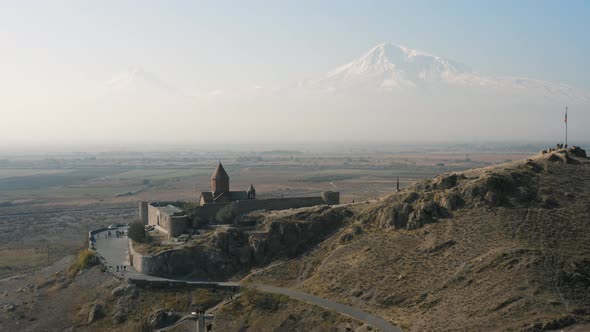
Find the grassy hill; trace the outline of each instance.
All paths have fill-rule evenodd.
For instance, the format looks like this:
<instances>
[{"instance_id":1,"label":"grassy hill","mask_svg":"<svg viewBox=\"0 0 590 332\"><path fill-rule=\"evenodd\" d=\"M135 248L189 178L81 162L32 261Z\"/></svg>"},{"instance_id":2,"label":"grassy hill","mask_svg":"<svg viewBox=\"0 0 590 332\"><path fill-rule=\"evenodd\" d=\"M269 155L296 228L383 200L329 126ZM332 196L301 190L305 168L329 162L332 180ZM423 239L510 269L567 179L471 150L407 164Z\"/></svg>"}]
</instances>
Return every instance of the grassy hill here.
<instances>
[{"instance_id":1,"label":"grassy hill","mask_svg":"<svg viewBox=\"0 0 590 332\"><path fill-rule=\"evenodd\" d=\"M316 295L359 307L392 321L410 331L441 330L550 330L583 323L590 319L590 162L580 150L561 150L537 155L527 160L458 173L441 175L433 179L418 182L384 199L348 206L354 213L347 226L309 253L291 261L262 271L251 277L255 281L299 288Z\"/></svg>"},{"instance_id":2,"label":"grassy hill","mask_svg":"<svg viewBox=\"0 0 590 332\"><path fill-rule=\"evenodd\" d=\"M250 282L290 287L362 309L390 321L408 331L430 331L453 330L467 331L496 330L533 331L553 330L588 331L590 318L590 161L581 150L554 150L528 159L490 167L440 175L432 179L419 181L383 199L349 205L253 213L259 229L240 234L217 232L210 238L217 247L231 248L219 254L227 258L250 257L234 277L242 276L248 265L259 269L245 278ZM21 331L53 330L108 331L131 331L150 330L167 311L175 312L177 318L191 311L197 305L216 306L214 325L220 330L261 331L324 330L328 329L366 331L373 329L338 313L279 296L246 292L232 302L224 302L228 293L176 288L155 289L130 287L102 272L100 266L92 267L75 276L67 272L70 262L66 259L38 273L0 281L3 308L0 312L0 330ZM174 331L189 331L194 327L187 321L175 327Z\"/></svg>"}]
</instances>

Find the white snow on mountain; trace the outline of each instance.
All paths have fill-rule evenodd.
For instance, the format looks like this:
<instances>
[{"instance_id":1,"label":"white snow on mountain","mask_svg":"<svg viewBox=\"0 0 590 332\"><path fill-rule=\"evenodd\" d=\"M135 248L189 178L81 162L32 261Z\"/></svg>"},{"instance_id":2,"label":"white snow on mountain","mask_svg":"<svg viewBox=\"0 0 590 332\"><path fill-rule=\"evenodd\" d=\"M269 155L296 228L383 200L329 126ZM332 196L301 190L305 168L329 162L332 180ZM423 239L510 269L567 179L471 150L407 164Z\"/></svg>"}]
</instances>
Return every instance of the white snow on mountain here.
<instances>
[{"instance_id":1,"label":"white snow on mountain","mask_svg":"<svg viewBox=\"0 0 590 332\"><path fill-rule=\"evenodd\" d=\"M456 89L474 89L478 90L487 89L490 94L512 95L519 97L536 97L577 102L590 102L590 97L582 91L568 85L523 77L495 76L482 74L472 70L467 66L443 57L416 50L403 46L387 43L383 43L376 46L361 57L330 72L322 79L309 81L303 84L307 88L319 91L332 92L347 91L366 91L371 90L383 92L394 91L400 92L427 89L431 90L451 88Z\"/></svg>"}]
</instances>

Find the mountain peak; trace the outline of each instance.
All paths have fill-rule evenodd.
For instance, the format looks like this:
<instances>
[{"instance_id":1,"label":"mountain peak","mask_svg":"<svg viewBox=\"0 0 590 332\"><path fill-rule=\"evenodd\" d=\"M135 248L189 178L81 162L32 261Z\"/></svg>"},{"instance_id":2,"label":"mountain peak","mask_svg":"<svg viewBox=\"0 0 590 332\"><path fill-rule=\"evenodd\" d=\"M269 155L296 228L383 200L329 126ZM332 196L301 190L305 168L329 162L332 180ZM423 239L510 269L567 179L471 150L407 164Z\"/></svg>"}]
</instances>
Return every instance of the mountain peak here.
<instances>
[{"instance_id":1,"label":"mountain peak","mask_svg":"<svg viewBox=\"0 0 590 332\"><path fill-rule=\"evenodd\" d=\"M410 48L403 45L395 44L387 42L384 42L377 45L370 50L366 55L373 54L378 54L383 56L387 56L389 55L393 56L400 53L404 55L408 58L419 56L425 56L429 57L438 58L438 57L425 52Z\"/></svg>"},{"instance_id":2,"label":"mountain peak","mask_svg":"<svg viewBox=\"0 0 590 332\"><path fill-rule=\"evenodd\" d=\"M412 87L429 82L436 82L445 81L454 77L471 71L465 66L431 54L404 46L390 43L380 43L359 58L329 73L324 81L330 81L335 85L346 85L352 81L377 81L379 87L387 89L395 87Z\"/></svg>"}]
</instances>

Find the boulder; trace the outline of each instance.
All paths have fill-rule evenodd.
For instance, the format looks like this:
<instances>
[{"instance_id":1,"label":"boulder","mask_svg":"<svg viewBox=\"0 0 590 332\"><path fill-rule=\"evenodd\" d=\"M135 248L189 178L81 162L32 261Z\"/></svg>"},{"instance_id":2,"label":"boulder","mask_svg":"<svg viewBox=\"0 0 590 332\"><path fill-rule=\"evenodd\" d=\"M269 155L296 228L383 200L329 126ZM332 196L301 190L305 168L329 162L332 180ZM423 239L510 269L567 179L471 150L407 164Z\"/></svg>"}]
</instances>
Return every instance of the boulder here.
<instances>
[{"instance_id":1,"label":"boulder","mask_svg":"<svg viewBox=\"0 0 590 332\"><path fill-rule=\"evenodd\" d=\"M125 286L123 285L121 285L115 288L111 291L111 295L114 297L119 297L123 295L124 294Z\"/></svg>"},{"instance_id":2,"label":"boulder","mask_svg":"<svg viewBox=\"0 0 590 332\"><path fill-rule=\"evenodd\" d=\"M344 243L349 242L354 238L354 234L349 230L345 232L341 235L339 242L340 240L340 243Z\"/></svg>"},{"instance_id":3,"label":"boulder","mask_svg":"<svg viewBox=\"0 0 590 332\"><path fill-rule=\"evenodd\" d=\"M586 158L587 156L586 151L578 146L573 146L568 150L570 151L568 152L577 157Z\"/></svg>"},{"instance_id":4,"label":"boulder","mask_svg":"<svg viewBox=\"0 0 590 332\"><path fill-rule=\"evenodd\" d=\"M436 202L432 201L428 201L424 203L415 207L413 212L410 213L407 224L407 229L416 229L421 227L426 224L434 222L437 218L446 216L447 214Z\"/></svg>"},{"instance_id":5,"label":"boulder","mask_svg":"<svg viewBox=\"0 0 590 332\"><path fill-rule=\"evenodd\" d=\"M402 204L401 206L397 206L392 209L390 217L386 225L381 225L387 227L392 227L397 229L406 227L408 223L409 217L413 210L411 205L407 204Z\"/></svg>"},{"instance_id":6,"label":"boulder","mask_svg":"<svg viewBox=\"0 0 590 332\"><path fill-rule=\"evenodd\" d=\"M542 195L539 200L542 207L550 209L553 208L557 207L559 205L557 201L552 197L548 195Z\"/></svg>"},{"instance_id":7,"label":"boulder","mask_svg":"<svg viewBox=\"0 0 590 332\"><path fill-rule=\"evenodd\" d=\"M543 168L539 165L533 161L529 159L525 162L525 167L526 167L533 171L538 173L538 172L542 171Z\"/></svg>"},{"instance_id":8,"label":"boulder","mask_svg":"<svg viewBox=\"0 0 590 332\"><path fill-rule=\"evenodd\" d=\"M403 201L406 203L412 203L416 201L420 196L417 192L410 192L405 196Z\"/></svg>"},{"instance_id":9,"label":"boulder","mask_svg":"<svg viewBox=\"0 0 590 332\"><path fill-rule=\"evenodd\" d=\"M111 320L113 324L118 325L116 324L120 324L126 321L127 320L127 316L124 311L120 310L116 312L115 313Z\"/></svg>"},{"instance_id":10,"label":"boulder","mask_svg":"<svg viewBox=\"0 0 590 332\"><path fill-rule=\"evenodd\" d=\"M449 189L457 185L458 181L458 177L455 173L450 175L442 175L436 178L435 181L435 187L438 189Z\"/></svg>"},{"instance_id":11,"label":"boulder","mask_svg":"<svg viewBox=\"0 0 590 332\"><path fill-rule=\"evenodd\" d=\"M178 314L172 311L166 311L163 309L158 309L148 316L148 323L151 328L156 329L160 329L170 325L177 321L180 317Z\"/></svg>"},{"instance_id":12,"label":"boulder","mask_svg":"<svg viewBox=\"0 0 590 332\"><path fill-rule=\"evenodd\" d=\"M137 290L134 284L125 283L115 288L111 291L111 295L114 297L119 297L124 295L128 295L133 297L137 295Z\"/></svg>"},{"instance_id":13,"label":"boulder","mask_svg":"<svg viewBox=\"0 0 590 332\"><path fill-rule=\"evenodd\" d=\"M103 305L99 303L95 303L91 308L89 312L87 321L88 323L92 323L97 320L102 318L105 316L104 309Z\"/></svg>"},{"instance_id":14,"label":"boulder","mask_svg":"<svg viewBox=\"0 0 590 332\"><path fill-rule=\"evenodd\" d=\"M435 197L435 201L442 207L450 211L455 210L464 204L463 198L458 194L456 193L438 193Z\"/></svg>"},{"instance_id":15,"label":"boulder","mask_svg":"<svg viewBox=\"0 0 590 332\"><path fill-rule=\"evenodd\" d=\"M499 202L498 195L492 191L488 191L485 195L483 199L492 205L497 205Z\"/></svg>"}]
</instances>

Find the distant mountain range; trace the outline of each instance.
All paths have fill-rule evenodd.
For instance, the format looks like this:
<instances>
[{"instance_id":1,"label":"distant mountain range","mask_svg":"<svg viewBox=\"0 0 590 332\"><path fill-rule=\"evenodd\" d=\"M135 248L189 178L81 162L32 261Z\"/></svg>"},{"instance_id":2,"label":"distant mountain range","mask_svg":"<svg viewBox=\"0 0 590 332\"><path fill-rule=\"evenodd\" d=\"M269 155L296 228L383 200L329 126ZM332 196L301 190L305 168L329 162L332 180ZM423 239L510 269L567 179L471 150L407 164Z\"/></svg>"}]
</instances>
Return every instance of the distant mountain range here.
<instances>
[{"instance_id":1,"label":"distant mountain range","mask_svg":"<svg viewBox=\"0 0 590 332\"><path fill-rule=\"evenodd\" d=\"M590 102L589 96L582 91L569 85L522 77L498 76L493 76L481 74L464 65L452 60L402 46L388 43L383 43L376 46L360 57L330 72L323 78L306 82L301 85L310 89L328 92L359 91L401 92L415 91L419 89L427 89L432 90L449 88L456 89L473 89L477 90L486 89L495 94L523 95L575 102Z\"/></svg>"},{"instance_id":2,"label":"distant mountain range","mask_svg":"<svg viewBox=\"0 0 590 332\"><path fill-rule=\"evenodd\" d=\"M218 96L222 94L224 98L239 97L267 97L295 93L343 94L378 93L382 95L416 96L426 92L431 96L436 95L462 98L470 96L516 99L523 101L554 102L568 104L583 104L590 103L590 95L580 89L564 84L523 77L485 75L473 70L468 66L449 59L406 47L389 43L383 43L376 46L360 57L327 73L324 77L299 83L296 88L288 86L270 88L266 87L244 87L236 89L212 89L212 91L195 91L185 94L153 73L138 67L132 67L113 77L102 86L102 96L108 98L137 100L141 95L143 98L165 100L190 99L190 95Z\"/></svg>"}]
</instances>

